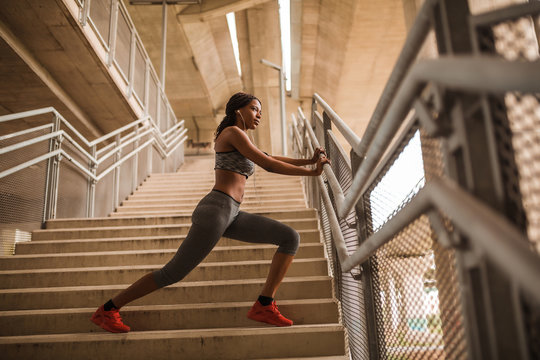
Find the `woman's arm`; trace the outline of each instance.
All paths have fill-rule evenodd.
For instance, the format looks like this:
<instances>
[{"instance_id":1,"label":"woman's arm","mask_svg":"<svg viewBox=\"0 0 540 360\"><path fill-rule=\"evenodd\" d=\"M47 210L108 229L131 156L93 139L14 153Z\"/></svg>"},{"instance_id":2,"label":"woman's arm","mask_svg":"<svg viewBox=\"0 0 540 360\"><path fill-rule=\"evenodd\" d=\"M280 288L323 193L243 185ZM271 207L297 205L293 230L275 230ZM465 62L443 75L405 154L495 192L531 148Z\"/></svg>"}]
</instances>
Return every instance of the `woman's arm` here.
<instances>
[{"instance_id":1,"label":"woman's arm","mask_svg":"<svg viewBox=\"0 0 540 360\"><path fill-rule=\"evenodd\" d=\"M322 148L318 148L316 149L315 149L313 157L310 159L301 159L285 157L280 156L268 155L280 161L294 165L298 166L302 166L309 165L317 163L317 161L320 156L320 154L324 154L326 157L326 151Z\"/></svg>"},{"instance_id":2,"label":"woman's arm","mask_svg":"<svg viewBox=\"0 0 540 360\"><path fill-rule=\"evenodd\" d=\"M314 169L309 169L296 165L282 161L274 157L267 155L252 144L245 132L235 126L231 126L224 130L220 136L223 136L222 141L227 142L244 156L267 171L286 175L309 176L316 176L322 174L322 168L325 163L329 163L329 159L325 157L320 157L317 161L317 167Z\"/></svg>"}]
</instances>

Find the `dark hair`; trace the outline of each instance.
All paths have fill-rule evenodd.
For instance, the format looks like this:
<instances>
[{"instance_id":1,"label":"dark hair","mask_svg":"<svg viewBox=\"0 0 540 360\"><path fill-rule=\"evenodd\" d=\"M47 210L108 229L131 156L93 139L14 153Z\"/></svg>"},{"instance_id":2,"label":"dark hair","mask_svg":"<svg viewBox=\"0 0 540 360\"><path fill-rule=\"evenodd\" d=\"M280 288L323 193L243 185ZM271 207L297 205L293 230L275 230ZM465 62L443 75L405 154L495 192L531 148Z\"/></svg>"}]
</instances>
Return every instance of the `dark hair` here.
<instances>
[{"instance_id":1,"label":"dark hair","mask_svg":"<svg viewBox=\"0 0 540 360\"><path fill-rule=\"evenodd\" d=\"M218 126L215 133L215 140L223 130L227 127L234 125L236 121L236 110L237 110L249 104L251 101L256 100L260 102L258 98L253 95L241 92L239 92L231 96L226 106L226 115Z\"/></svg>"}]
</instances>

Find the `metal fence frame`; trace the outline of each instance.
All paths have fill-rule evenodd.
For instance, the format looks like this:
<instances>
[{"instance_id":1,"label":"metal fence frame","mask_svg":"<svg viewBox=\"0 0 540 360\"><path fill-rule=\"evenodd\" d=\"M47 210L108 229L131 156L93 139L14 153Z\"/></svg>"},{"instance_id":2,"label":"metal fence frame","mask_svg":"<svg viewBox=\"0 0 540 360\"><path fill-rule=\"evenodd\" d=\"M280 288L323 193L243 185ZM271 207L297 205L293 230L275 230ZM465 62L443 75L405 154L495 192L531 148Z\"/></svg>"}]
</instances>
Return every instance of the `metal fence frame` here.
<instances>
[{"instance_id":1,"label":"metal fence frame","mask_svg":"<svg viewBox=\"0 0 540 360\"><path fill-rule=\"evenodd\" d=\"M187 138L184 121L178 122L166 131L162 133L151 117L146 116L94 140L89 141L82 135L60 114L52 107L0 116L1 123L47 114L53 115L51 124L36 127L1 136L0 140L12 138L40 130L50 128L50 134L40 136L21 142L0 149L0 155L4 155L13 151L18 150L39 142L48 141L50 151L23 163L0 172L0 179L25 169L44 160L49 162L45 187L46 191L45 209L43 217L43 223L50 219L56 218L58 194L58 183L60 175L59 166L61 161L69 161L87 179L88 185L87 217L94 217L95 199L95 189L98 182L112 172L114 173L113 192L113 210L120 204L119 196L120 190L119 182L121 165L127 161L133 158L134 168L130 175L132 179L131 183L133 188L138 184L138 154L145 149L155 148L162 160L161 171L165 169L165 160L179 148ZM88 160L84 164L74 158L73 154L62 148L63 142L67 142ZM146 175L152 171L151 155L147 164ZM102 166L110 157L114 159L109 166ZM127 153L121 150L131 145L134 149ZM143 137L148 139L141 143Z\"/></svg>"},{"instance_id":2,"label":"metal fence frame","mask_svg":"<svg viewBox=\"0 0 540 360\"><path fill-rule=\"evenodd\" d=\"M331 126L335 126L351 146L351 162L355 180L345 195L330 165L324 165L324 176L330 192L321 176L315 184L308 180L305 189L311 205L318 207L317 200L320 194L326 209L335 209L328 214L335 249L342 272L348 272L366 264L375 251L422 214L427 214L440 245L455 249L458 257L457 263L463 294L468 357L476 359L503 359L509 356L529 359L531 345L525 335L521 302L525 297L534 306L540 306L540 257L532 251L523 229L509 219L500 206L491 200L500 190L495 188L497 175L495 169L480 179L478 174L469 173L471 168L479 167L477 155L458 159L447 150L451 169L446 177L432 179L401 209L378 230L366 238L362 229L365 219L359 202L388 161L391 146L410 129L410 125L400 133L400 127L411 110L415 111L415 123L425 131L457 146L468 146L485 155L483 161L489 163L496 161L497 157L489 141L482 138L491 131L488 119L484 128L468 130L468 136L455 129L467 121L467 104L475 104L488 94L503 94L509 92L540 94L540 68L538 62L509 61L472 52L476 25L540 13L540 1L520 4L476 16L470 16L467 0L427 0L420 11L399 58L365 132L360 139L319 95L314 95L310 124L299 107L298 120L293 116L293 145L299 155L309 156L314 147L320 146L316 133L331 136ZM354 276L363 282L368 328L368 343L370 358L380 358L372 316L374 311L370 308L369 277L364 274ZM357 215L359 248L352 253L348 253L339 223L354 209ZM440 58L414 62L431 29L435 31ZM429 91L443 115L435 116L422 97ZM494 282L500 282L505 295L494 299ZM504 305L511 306L507 314L496 318L496 309ZM447 218L455 228L450 233L444 223ZM462 178L476 178L475 187ZM492 186L491 191L484 188L485 184ZM497 270L495 276L490 269Z\"/></svg>"}]
</instances>

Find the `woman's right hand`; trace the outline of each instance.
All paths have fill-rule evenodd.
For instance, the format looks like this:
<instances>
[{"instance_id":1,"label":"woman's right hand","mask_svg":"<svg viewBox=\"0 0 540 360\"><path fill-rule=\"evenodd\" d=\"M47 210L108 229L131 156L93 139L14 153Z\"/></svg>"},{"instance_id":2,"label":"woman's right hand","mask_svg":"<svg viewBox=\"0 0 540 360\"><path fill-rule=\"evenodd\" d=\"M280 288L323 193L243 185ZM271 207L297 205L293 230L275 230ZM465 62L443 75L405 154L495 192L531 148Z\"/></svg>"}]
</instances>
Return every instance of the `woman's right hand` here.
<instances>
[{"instance_id":1,"label":"woman's right hand","mask_svg":"<svg viewBox=\"0 0 540 360\"><path fill-rule=\"evenodd\" d=\"M328 159L325 155L321 155L318 159L316 165L315 173L318 177L323 171L323 167L325 164L329 164L331 163L329 157Z\"/></svg>"}]
</instances>

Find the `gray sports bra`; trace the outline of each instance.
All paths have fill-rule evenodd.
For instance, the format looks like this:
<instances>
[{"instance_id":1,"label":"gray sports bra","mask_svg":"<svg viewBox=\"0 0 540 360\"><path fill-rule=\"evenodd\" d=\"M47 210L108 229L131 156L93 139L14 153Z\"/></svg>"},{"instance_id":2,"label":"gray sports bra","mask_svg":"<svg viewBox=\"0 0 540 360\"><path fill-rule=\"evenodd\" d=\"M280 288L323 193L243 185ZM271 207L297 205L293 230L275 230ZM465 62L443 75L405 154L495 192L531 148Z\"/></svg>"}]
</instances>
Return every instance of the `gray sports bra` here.
<instances>
[{"instance_id":1,"label":"gray sports bra","mask_svg":"<svg viewBox=\"0 0 540 360\"><path fill-rule=\"evenodd\" d=\"M247 178L254 173L254 163L250 160L245 157L239 152L236 150L226 152L216 152L215 159L215 165L214 170L218 169L232 171L243 175Z\"/></svg>"}]
</instances>

